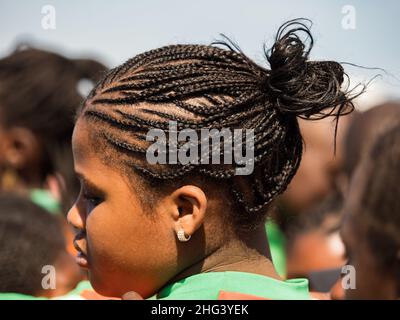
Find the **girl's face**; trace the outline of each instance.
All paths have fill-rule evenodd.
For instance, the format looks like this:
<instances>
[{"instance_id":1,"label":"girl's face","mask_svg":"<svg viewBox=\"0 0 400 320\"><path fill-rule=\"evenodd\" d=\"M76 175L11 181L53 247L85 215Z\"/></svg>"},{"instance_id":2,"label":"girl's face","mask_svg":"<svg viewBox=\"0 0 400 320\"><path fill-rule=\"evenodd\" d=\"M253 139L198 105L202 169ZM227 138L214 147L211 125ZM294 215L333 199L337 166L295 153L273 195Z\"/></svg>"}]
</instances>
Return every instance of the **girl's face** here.
<instances>
[{"instance_id":1,"label":"girl's face","mask_svg":"<svg viewBox=\"0 0 400 320\"><path fill-rule=\"evenodd\" d=\"M68 214L68 220L77 230L75 245L81 253L77 259L78 264L87 269L91 283L96 291L107 296L120 296L129 291L135 291L144 297L149 297L164 285L180 269L177 265L177 250L174 220L168 212L169 208L167 199L162 199L154 207L154 212L149 213L142 207L137 194L128 184L125 177L118 170L103 164L98 156L94 151L95 147L89 137L89 126L85 120L81 118L76 124L72 140L75 169L81 183L81 190L76 202Z\"/></svg>"}]
</instances>

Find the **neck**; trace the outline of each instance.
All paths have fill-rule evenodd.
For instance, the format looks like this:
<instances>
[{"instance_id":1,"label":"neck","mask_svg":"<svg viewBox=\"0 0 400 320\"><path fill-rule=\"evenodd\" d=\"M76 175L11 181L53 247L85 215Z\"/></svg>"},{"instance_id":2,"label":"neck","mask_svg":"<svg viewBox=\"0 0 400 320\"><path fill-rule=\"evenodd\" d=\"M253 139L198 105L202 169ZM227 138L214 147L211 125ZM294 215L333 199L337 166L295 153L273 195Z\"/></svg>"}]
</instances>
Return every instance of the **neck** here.
<instances>
[{"instance_id":1,"label":"neck","mask_svg":"<svg viewBox=\"0 0 400 320\"><path fill-rule=\"evenodd\" d=\"M247 235L240 238L234 238L227 241L202 259L186 268L172 279L168 283L173 283L196 274L210 272L215 272L234 271L252 273L267 276L279 280L281 280L273 265L266 233L263 225L258 228Z\"/></svg>"}]
</instances>

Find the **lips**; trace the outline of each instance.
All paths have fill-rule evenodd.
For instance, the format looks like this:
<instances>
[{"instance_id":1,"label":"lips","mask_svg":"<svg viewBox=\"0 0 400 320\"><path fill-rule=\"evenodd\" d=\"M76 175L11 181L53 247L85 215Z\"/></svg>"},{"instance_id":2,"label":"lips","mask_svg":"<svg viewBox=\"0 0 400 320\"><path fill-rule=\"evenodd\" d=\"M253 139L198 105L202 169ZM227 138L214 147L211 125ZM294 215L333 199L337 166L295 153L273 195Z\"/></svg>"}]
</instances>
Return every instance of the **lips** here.
<instances>
[{"instance_id":1,"label":"lips","mask_svg":"<svg viewBox=\"0 0 400 320\"><path fill-rule=\"evenodd\" d=\"M88 268L88 265L89 267L87 255L83 248L86 248L86 241L85 236L83 233L79 233L75 238L73 242L75 248L78 252L77 256L76 257L76 262L80 267L84 268Z\"/></svg>"},{"instance_id":2,"label":"lips","mask_svg":"<svg viewBox=\"0 0 400 320\"><path fill-rule=\"evenodd\" d=\"M76 262L80 267L88 269L89 267L88 261L86 255L82 254L84 253L79 252L75 259Z\"/></svg>"}]
</instances>

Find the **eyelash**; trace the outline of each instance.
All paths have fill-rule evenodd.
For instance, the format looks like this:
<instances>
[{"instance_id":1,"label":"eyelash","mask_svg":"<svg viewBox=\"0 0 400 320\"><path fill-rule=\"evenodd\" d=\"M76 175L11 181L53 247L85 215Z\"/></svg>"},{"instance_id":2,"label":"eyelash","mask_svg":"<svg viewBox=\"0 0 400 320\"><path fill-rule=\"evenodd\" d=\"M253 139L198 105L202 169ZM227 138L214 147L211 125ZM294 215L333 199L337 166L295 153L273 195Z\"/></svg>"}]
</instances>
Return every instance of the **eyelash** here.
<instances>
[{"instance_id":1,"label":"eyelash","mask_svg":"<svg viewBox=\"0 0 400 320\"><path fill-rule=\"evenodd\" d=\"M100 197L93 195L88 192L83 192L83 200L84 198L85 202L89 202L94 208L102 202L102 199Z\"/></svg>"},{"instance_id":2,"label":"eyelash","mask_svg":"<svg viewBox=\"0 0 400 320\"><path fill-rule=\"evenodd\" d=\"M100 202L101 204L101 199L98 197L86 195L84 193L83 197L86 201L90 202L92 205L97 206Z\"/></svg>"}]
</instances>

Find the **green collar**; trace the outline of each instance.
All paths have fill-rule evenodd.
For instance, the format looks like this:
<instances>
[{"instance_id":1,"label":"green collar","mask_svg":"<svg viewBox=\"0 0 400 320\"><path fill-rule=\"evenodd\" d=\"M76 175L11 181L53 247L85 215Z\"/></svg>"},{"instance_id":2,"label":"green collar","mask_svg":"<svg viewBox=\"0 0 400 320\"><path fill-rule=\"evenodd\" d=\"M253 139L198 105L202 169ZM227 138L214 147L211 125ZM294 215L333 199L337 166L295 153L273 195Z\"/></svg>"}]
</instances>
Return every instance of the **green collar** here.
<instances>
[{"instance_id":1,"label":"green collar","mask_svg":"<svg viewBox=\"0 0 400 320\"><path fill-rule=\"evenodd\" d=\"M61 206L60 204L49 191L41 189L32 189L30 193L30 197L33 202L37 205L45 209L50 213L56 215L61 213Z\"/></svg>"},{"instance_id":2,"label":"green collar","mask_svg":"<svg viewBox=\"0 0 400 320\"><path fill-rule=\"evenodd\" d=\"M23 294L17 293L0 293L0 300L48 300L47 298L41 297L37 297Z\"/></svg>"},{"instance_id":3,"label":"green collar","mask_svg":"<svg viewBox=\"0 0 400 320\"><path fill-rule=\"evenodd\" d=\"M76 286L77 287L65 295L64 296L60 296L52 299L59 300L81 300L83 299L81 295L82 291L87 290L93 290L92 286L91 286L89 281L82 281ZM0 293L0 300L49 300L49 298L32 296L18 293Z\"/></svg>"},{"instance_id":4,"label":"green collar","mask_svg":"<svg viewBox=\"0 0 400 320\"><path fill-rule=\"evenodd\" d=\"M185 278L162 289L154 298L159 299L188 300L216 300L221 291L240 293L275 300L283 299L288 300L310 300L308 288L308 280L304 279L293 279L284 281L280 281L269 277L256 274L242 272L228 271L226 272L216 272L202 273Z\"/></svg>"}]
</instances>

